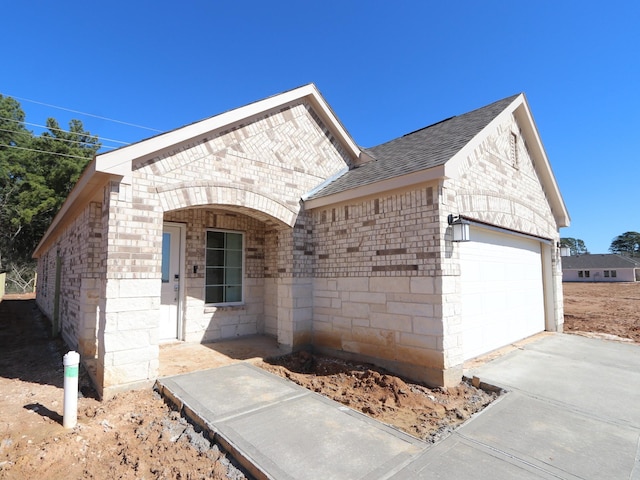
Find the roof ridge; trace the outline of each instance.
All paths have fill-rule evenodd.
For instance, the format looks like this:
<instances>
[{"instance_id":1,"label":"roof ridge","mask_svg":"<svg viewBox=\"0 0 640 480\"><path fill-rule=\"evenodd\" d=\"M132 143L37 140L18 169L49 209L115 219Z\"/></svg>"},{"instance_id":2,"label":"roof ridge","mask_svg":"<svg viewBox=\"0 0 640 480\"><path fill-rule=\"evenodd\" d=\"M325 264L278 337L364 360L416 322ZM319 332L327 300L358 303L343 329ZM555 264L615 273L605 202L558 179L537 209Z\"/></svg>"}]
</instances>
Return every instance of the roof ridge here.
<instances>
[{"instance_id":1,"label":"roof ridge","mask_svg":"<svg viewBox=\"0 0 640 480\"><path fill-rule=\"evenodd\" d=\"M442 166L516 100L522 94L519 93L457 116L453 116L386 142L363 150L373 161L365 162L350 170L312 195L310 199L323 197L380 181Z\"/></svg>"},{"instance_id":2,"label":"roof ridge","mask_svg":"<svg viewBox=\"0 0 640 480\"><path fill-rule=\"evenodd\" d=\"M455 115L439 121L429 125L413 131L405 134L398 138L406 137L418 132L448 121L456 117Z\"/></svg>"},{"instance_id":3,"label":"roof ridge","mask_svg":"<svg viewBox=\"0 0 640 480\"><path fill-rule=\"evenodd\" d=\"M377 145L367 148L367 150L374 149L379 147L404 138L428 129L445 123L455 119L463 119L479 112L490 109L499 104L505 103L510 103L523 93L518 93L513 95L505 97L491 103L457 115L454 115L426 126L415 130Z\"/></svg>"}]
</instances>

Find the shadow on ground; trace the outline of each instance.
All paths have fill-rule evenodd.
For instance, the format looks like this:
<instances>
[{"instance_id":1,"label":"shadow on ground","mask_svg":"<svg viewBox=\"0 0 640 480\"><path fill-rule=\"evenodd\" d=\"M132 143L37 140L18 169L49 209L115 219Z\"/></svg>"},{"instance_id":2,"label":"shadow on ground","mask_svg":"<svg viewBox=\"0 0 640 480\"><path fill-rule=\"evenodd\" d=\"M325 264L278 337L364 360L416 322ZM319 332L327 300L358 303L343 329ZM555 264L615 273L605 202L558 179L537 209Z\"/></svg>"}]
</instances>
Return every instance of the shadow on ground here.
<instances>
[{"instance_id":1,"label":"shadow on ground","mask_svg":"<svg viewBox=\"0 0 640 480\"><path fill-rule=\"evenodd\" d=\"M59 339L52 339L50 335L50 325L40 313L33 299L5 299L0 302L0 376L9 379L19 379L23 381L41 384L47 384L59 387L63 387L63 372L62 357L64 349L64 343Z\"/></svg>"}]
</instances>

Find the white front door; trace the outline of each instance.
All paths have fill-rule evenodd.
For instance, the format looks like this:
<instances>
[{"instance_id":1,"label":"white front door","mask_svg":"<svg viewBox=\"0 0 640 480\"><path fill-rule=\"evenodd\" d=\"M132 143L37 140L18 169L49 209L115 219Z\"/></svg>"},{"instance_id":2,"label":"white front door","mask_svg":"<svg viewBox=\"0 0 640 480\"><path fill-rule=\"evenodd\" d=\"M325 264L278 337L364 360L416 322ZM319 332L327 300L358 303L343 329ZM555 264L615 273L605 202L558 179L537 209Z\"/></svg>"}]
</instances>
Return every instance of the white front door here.
<instances>
[{"instance_id":1,"label":"white front door","mask_svg":"<svg viewBox=\"0 0 640 480\"><path fill-rule=\"evenodd\" d=\"M161 270L162 276L160 317L159 334L159 341L164 342L175 340L179 337L179 333L181 294L181 267L182 243L181 227L177 225L171 225L165 224L163 230L162 253L162 266Z\"/></svg>"}]
</instances>

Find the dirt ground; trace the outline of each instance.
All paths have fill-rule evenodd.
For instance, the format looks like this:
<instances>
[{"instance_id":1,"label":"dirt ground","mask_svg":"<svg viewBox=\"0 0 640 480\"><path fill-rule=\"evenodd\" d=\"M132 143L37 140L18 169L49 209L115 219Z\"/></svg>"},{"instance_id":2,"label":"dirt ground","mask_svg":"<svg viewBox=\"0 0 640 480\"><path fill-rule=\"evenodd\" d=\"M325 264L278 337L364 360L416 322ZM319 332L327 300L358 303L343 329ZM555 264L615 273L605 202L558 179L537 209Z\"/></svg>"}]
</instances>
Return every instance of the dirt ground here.
<instances>
[{"instance_id":1,"label":"dirt ground","mask_svg":"<svg viewBox=\"0 0 640 480\"><path fill-rule=\"evenodd\" d=\"M453 388L440 388L432 389L402 379L372 365L341 360L302 352L266 361L258 366L292 381L308 389L322 394L382 422L393 426L425 441L434 442L492 402L499 394L478 389L464 382Z\"/></svg>"},{"instance_id":2,"label":"dirt ground","mask_svg":"<svg viewBox=\"0 0 640 480\"><path fill-rule=\"evenodd\" d=\"M33 313L37 311L34 300L18 300L5 298L0 304L0 479L92 479L101 480L124 479L242 479L246 478L220 450L170 408L151 390L124 393L104 402L97 401L86 375L81 374L79 381L81 396L78 400L78 426L68 430L62 427L64 373L61 359L67 350L60 340L49 340L47 324Z\"/></svg>"},{"instance_id":3,"label":"dirt ground","mask_svg":"<svg viewBox=\"0 0 640 480\"><path fill-rule=\"evenodd\" d=\"M570 333L636 342L640 342L640 283L571 283L565 282L563 286L564 298L564 315L565 319L564 332Z\"/></svg>"},{"instance_id":4,"label":"dirt ground","mask_svg":"<svg viewBox=\"0 0 640 480\"><path fill-rule=\"evenodd\" d=\"M6 297L0 304L0 479L61 478L81 478L102 480L123 478L176 479L240 479L245 477L215 444L211 443L169 407L152 391L127 392L105 402L97 401L86 375L81 375L78 426L70 431L62 427L63 398L62 387L63 377L62 356L67 350L60 341L48 339L48 325L38 317L34 301ZM490 402L495 396L466 384L447 389L431 389L405 381L372 366L305 354L299 354L258 363L264 368L427 441L435 441ZM640 342L640 284L564 284L565 302L565 332L589 335L603 335L607 338Z\"/></svg>"}]
</instances>

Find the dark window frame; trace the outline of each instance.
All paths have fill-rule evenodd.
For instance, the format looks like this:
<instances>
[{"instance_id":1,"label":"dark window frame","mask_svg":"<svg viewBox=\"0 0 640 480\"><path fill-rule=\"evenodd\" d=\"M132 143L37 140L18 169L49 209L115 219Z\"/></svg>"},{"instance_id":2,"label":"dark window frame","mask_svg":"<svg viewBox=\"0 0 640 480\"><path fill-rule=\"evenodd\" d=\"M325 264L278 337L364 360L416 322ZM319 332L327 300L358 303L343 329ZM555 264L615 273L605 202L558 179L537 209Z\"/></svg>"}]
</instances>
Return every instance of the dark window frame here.
<instances>
[{"instance_id":1,"label":"dark window frame","mask_svg":"<svg viewBox=\"0 0 640 480\"><path fill-rule=\"evenodd\" d=\"M205 233L205 250L204 303L208 306L231 306L244 304L245 269L244 246L244 232L216 229L207 229Z\"/></svg>"}]
</instances>

